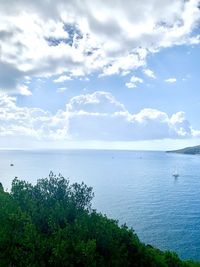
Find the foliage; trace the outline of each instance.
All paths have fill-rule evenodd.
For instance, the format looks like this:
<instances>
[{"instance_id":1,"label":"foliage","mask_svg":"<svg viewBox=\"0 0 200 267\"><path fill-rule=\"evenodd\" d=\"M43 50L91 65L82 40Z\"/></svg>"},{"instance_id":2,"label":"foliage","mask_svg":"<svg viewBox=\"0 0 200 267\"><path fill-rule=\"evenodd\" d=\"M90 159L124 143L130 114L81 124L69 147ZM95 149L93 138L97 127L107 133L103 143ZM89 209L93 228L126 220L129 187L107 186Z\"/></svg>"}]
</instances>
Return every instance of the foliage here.
<instances>
[{"instance_id":1,"label":"foliage","mask_svg":"<svg viewBox=\"0 0 200 267\"><path fill-rule=\"evenodd\" d=\"M10 193L4 192L3 187L0 185L0 267L24 266L29 267L69 267L127 267L131 266L150 267L175 267L200 266L198 263L181 261L175 253L167 252L163 252L148 245L141 243L134 231L128 228L124 225L120 227L116 221L110 219L91 209L91 202L93 195L92 188L87 186L83 183L70 185L69 181L60 175L57 176L50 172L49 178L38 180L36 186L16 178L13 181Z\"/></svg>"}]
</instances>

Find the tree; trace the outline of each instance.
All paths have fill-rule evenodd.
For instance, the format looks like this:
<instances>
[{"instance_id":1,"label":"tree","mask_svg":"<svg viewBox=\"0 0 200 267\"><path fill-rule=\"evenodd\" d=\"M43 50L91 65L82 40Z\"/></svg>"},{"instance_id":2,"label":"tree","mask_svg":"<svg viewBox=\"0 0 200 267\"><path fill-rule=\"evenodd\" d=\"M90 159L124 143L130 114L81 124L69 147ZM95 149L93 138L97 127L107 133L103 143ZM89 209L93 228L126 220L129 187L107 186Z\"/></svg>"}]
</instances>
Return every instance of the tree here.
<instances>
[{"instance_id":1,"label":"tree","mask_svg":"<svg viewBox=\"0 0 200 267\"><path fill-rule=\"evenodd\" d=\"M91 201L94 195L91 187L86 186L84 183L79 184L75 183L70 185L69 180L60 175L56 176L51 172L48 178L41 179L34 185L21 180L14 178L10 194L0 189L0 267L19 267L23 266L30 267L132 267L194 267L200 266L198 263L181 261L175 253L167 252L163 252L150 246L142 243L132 229L128 229L127 225L119 226L117 221L109 219L96 211L91 209Z\"/></svg>"}]
</instances>

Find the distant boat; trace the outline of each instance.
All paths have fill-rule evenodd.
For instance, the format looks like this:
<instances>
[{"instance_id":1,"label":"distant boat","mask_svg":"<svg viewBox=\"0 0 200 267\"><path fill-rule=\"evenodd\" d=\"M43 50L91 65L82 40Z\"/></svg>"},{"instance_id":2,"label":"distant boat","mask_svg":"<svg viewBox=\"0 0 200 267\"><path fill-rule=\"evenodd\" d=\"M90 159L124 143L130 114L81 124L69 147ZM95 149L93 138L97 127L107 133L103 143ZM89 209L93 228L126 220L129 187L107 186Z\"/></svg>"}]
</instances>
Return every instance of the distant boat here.
<instances>
[{"instance_id":1,"label":"distant boat","mask_svg":"<svg viewBox=\"0 0 200 267\"><path fill-rule=\"evenodd\" d=\"M12 164L11 162L10 166L14 166L13 162Z\"/></svg>"},{"instance_id":2,"label":"distant boat","mask_svg":"<svg viewBox=\"0 0 200 267\"><path fill-rule=\"evenodd\" d=\"M174 178L178 178L179 176L178 172L176 171L174 171L172 175Z\"/></svg>"}]
</instances>

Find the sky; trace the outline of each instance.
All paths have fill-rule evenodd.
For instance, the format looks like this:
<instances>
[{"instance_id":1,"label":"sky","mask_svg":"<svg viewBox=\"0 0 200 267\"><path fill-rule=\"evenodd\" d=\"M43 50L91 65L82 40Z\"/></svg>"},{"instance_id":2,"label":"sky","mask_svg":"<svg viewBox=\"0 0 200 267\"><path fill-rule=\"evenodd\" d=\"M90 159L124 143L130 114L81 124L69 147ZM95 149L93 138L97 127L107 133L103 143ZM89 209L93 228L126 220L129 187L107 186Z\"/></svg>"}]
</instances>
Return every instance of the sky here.
<instances>
[{"instance_id":1,"label":"sky","mask_svg":"<svg viewBox=\"0 0 200 267\"><path fill-rule=\"evenodd\" d=\"M97 0L42 0L12 0L6 1L0 0L0 149L30 149L75 148L161 150L173 149L200 144L200 92L199 88L200 80L200 0L178 0L174 1L166 0L111 0L107 1Z\"/></svg>"}]
</instances>

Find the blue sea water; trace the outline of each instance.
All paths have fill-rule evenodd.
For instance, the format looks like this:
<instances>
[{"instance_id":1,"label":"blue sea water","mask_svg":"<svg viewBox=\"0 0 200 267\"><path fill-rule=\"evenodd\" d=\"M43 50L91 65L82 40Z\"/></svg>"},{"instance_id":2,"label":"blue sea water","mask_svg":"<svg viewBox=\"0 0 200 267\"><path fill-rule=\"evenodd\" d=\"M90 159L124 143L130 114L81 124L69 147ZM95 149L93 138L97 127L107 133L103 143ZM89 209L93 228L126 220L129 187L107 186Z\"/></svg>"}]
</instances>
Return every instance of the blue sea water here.
<instances>
[{"instance_id":1,"label":"blue sea water","mask_svg":"<svg viewBox=\"0 0 200 267\"><path fill-rule=\"evenodd\" d=\"M56 174L60 173L72 182L79 182L83 181L88 185L92 186L95 193L95 197L93 201L93 207L109 217L119 220L120 224L125 223L134 229L142 241L164 250L171 250L176 251L181 258L200 260L200 157L190 155L170 154L162 152L123 151L115 150L51 150L19 151L0 151L0 180L9 191L12 179L16 176L22 179L35 183L37 179L47 177L51 170ZM178 179L175 180L172 175L175 167L180 175ZM13 168L9 165L13 163Z\"/></svg>"}]
</instances>

